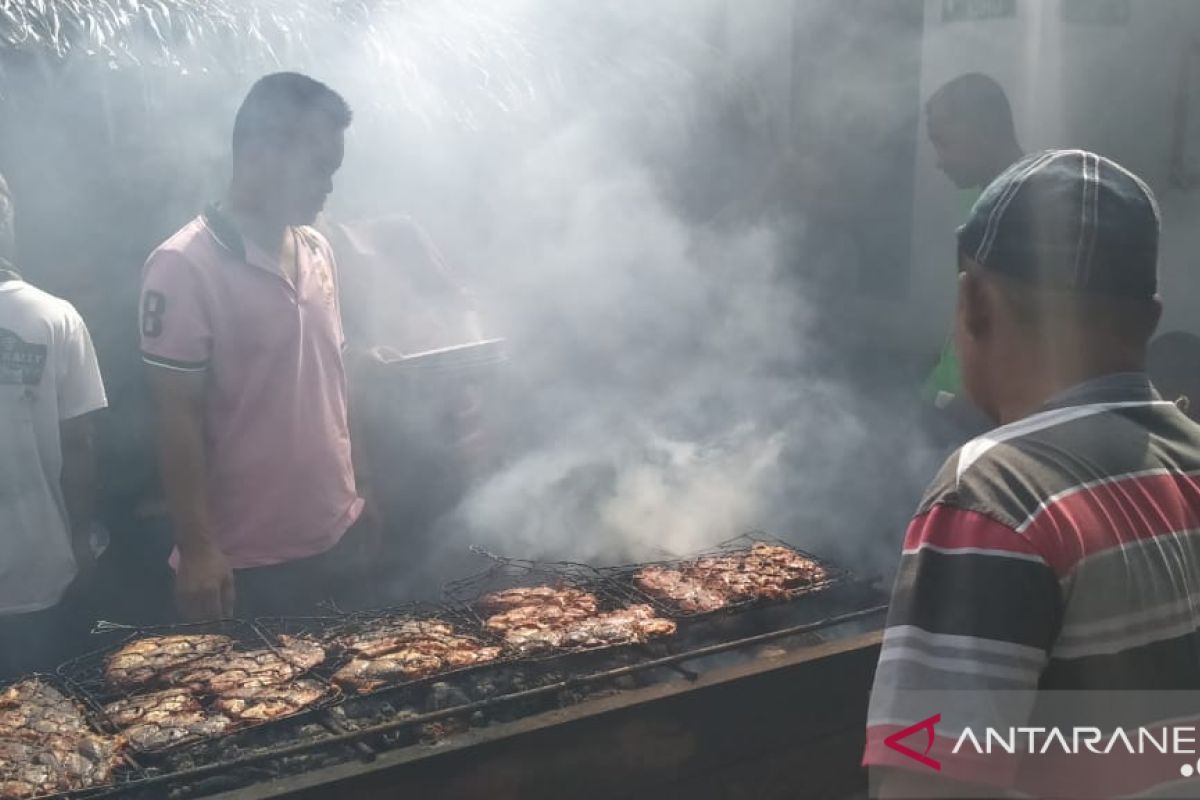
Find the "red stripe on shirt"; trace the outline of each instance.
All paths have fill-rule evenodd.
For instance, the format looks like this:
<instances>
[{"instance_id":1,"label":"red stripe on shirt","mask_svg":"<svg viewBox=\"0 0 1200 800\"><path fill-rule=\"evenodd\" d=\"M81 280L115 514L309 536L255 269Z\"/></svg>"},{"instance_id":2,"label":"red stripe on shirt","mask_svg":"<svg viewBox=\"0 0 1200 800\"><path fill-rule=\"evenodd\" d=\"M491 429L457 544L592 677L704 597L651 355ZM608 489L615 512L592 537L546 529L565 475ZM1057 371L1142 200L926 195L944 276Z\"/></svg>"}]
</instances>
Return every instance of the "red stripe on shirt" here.
<instances>
[{"instance_id":1,"label":"red stripe on shirt","mask_svg":"<svg viewBox=\"0 0 1200 800\"><path fill-rule=\"evenodd\" d=\"M912 520L907 530L904 545L905 553L916 551L922 544L945 549L974 549L996 551L998 555L1010 554L1037 555L1027 538L1013 529L979 512L962 509L947 505L935 505L928 511Z\"/></svg>"},{"instance_id":2,"label":"red stripe on shirt","mask_svg":"<svg viewBox=\"0 0 1200 800\"><path fill-rule=\"evenodd\" d=\"M1066 576L1085 558L1125 545L1200 528L1200 479L1186 475L1169 474L1131 477L1074 492L1056 501L1038 513L1024 531L1025 537L1035 544L1060 577Z\"/></svg>"}]
</instances>

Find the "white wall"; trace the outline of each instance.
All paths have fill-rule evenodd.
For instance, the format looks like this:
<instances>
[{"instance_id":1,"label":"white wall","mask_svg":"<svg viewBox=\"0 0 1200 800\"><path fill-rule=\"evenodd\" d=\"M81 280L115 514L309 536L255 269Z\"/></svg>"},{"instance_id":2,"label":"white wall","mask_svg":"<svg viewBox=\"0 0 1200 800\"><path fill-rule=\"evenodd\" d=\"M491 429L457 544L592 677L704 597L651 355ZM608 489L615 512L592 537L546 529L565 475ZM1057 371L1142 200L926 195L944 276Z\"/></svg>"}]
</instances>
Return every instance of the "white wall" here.
<instances>
[{"instance_id":1,"label":"white wall","mask_svg":"<svg viewBox=\"0 0 1200 800\"><path fill-rule=\"evenodd\" d=\"M1159 196L1164 219L1160 280L1166 311L1162 330L1181 328L1200 333L1200 224L1200 192L1173 189L1168 184L1175 89L1185 44L1200 36L1200 3L1193 0L1132 0L1128 25L1066 23L1061 20L1061 0L1017 0L1017 18L942 23L943 0L926 0L926 33L922 49L921 94L924 99L946 81L964 72L981 71L997 79L1009 93L1021 143L1026 151L1057 146L1085 147L1106 154L1142 175ZM959 192L937 171L922 117L916 156L911 279L908 297L889 318L892 335L902 337L915 352L934 353L946 334L953 307L954 231L964 214Z\"/></svg>"}]
</instances>

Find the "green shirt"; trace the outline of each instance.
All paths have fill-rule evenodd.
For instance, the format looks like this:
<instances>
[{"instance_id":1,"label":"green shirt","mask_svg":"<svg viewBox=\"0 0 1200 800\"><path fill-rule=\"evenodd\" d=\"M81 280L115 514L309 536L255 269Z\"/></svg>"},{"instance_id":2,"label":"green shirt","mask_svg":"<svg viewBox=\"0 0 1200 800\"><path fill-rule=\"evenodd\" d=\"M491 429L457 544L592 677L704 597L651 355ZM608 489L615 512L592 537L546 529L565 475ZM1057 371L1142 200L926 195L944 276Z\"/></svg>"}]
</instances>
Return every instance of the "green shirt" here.
<instances>
[{"instance_id":1,"label":"green shirt","mask_svg":"<svg viewBox=\"0 0 1200 800\"><path fill-rule=\"evenodd\" d=\"M940 394L958 395L962 390L960 365L954 348L952 331L946 339L937 363L924 382L921 393L924 400L931 403L937 403ZM982 188L961 190L960 197L963 207L963 218L969 217L971 210L982 192Z\"/></svg>"}]
</instances>

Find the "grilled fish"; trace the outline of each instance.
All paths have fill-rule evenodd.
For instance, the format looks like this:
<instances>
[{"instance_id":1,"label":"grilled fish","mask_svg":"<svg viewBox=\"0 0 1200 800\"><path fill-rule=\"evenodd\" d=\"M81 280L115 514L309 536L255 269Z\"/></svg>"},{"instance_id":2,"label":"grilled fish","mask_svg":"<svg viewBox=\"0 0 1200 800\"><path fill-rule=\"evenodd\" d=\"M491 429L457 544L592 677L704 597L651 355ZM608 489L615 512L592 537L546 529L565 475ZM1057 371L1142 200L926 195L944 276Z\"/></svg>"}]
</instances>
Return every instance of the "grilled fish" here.
<instances>
[{"instance_id":1,"label":"grilled fish","mask_svg":"<svg viewBox=\"0 0 1200 800\"><path fill-rule=\"evenodd\" d=\"M219 697L216 702L216 709L232 719L258 722L291 715L315 703L325 695L325 687L313 680L301 680L281 685L257 686L246 686L231 690Z\"/></svg>"},{"instance_id":2,"label":"grilled fish","mask_svg":"<svg viewBox=\"0 0 1200 800\"><path fill-rule=\"evenodd\" d=\"M565 631L559 628L532 623L512 627L504 632L505 643L516 650L520 655L533 655L559 648L564 644Z\"/></svg>"},{"instance_id":3,"label":"grilled fish","mask_svg":"<svg viewBox=\"0 0 1200 800\"><path fill-rule=\"evenodd\" d=\"M563 645L578 647L593 647L606 645L644 642L652 638L674 634L677 627L673 621L657 617L651 606L642 604L632 606L598 615L573 625L563 635Z\"/></svg>"},{"instance_id":4,"label":"grilled fish","mask_svg":"<svg viewBox=\"0 0 1200 800\"><path fill-rule=\"evenodd\" d=\"M161 675L203 657L226 651L233 646L233 640L224 635L195 634L146 637L129 642L107 658L105 665L105 679L109 685L118 688L134 688L156 681Z\"/></svg>"},{"instance_id":5,"label":"grilled fish","mask_svg":"<svg viewBox=\"0 0 1200 800\"><path fill-rule=\"evenodd\" d=\"M74 736L51 735L39 742L0 739L0 798L20 798L97 787L111 782L114 769L118 762L119 741L87 733Z\"/></svg>"},{"instance_id":6,"label":"grilled fish","mask_svg":"<svg viewBox=\"0 0 1200 800\"><path fill-rule=\"evenodd\" d=\"M333 675L333 680L341 685L348 686L364 694L390 684L413 680L435 674L444 669L444 660L439 656L413 649L399 651L374 659L353 658Z\"/></svg>"},{"instance_id":7,"label":"grilled fish","mask_svg":"<svg viewBox=\"0 0 1200 800\"><path fill-rule=\"evenodd\" d=\"M660 567L645 567L634 576L635 584L652 597L670 601L683 612L691 614L704 613L718 610L727 606L730 600L722 593L707 587L702 580L689 577L679 570Z\"/></svg>"},{"instance_id":8,"label":"grilled fish","mask_svg":"<svg viewBox=\"0 0 1200 800\"><path fill-rule=\"evenodd\" d=\"M485 622L485 626L490 630L503 634L512 629L531 626L542 627L565 627L573 623L585 620L596 613L596 607L580 606L535 605L516 607L490 616Z\"/></svg>"},{"instance_id":9,"label":"grilled fish","mask_svg":"<svg viewBox=\"0 0 1200 800\"><path fill-rule=\"evenodd\" d=\"M230 651L197 659L175 670L164 673L158 677L158 682L171 686L184 687L201 694L219 694L248 682L259 684L280 684L293 679L306 670L273 650L265 649Z\"/></svg>"},{"instance_id":10,"label":"grilled fish","mask_svg":"<svg viewBox=\"0 0 1200 800\"><path fill-rule=\"evenodd\" d=\"M704 557L669 568L654 566L643 568L633 577L636 585L651 596L667 601L684 613L705 613L723 608L730 604L755 600L782 600L793 596L796 590L823 580L829 575L821 564L786 547L756 542L747 552Z\"/></svg>"},{"instance_id":11,"label":"grilled fish","mask_svg":"<svg viewBox=\"0 0 1200 800\"><path fill-rule=\"evenodd\" d=\"M232 720L225 716L217 714L207 714L202 711L189 711L167 716L159 720L142 722L126 729L123 733L133 747L143 751L155 751L186 741L205 738L221 734L232 728Z\"/></svg>"},{"instance_id":12,"label":"grilled fish","mask_svg":"<svg viewBox=\"0 0 1200 800\"><path fill-rule=\"evenodd\" d=\"M325 648L312 639L281 634L277 638L279 654L284 659L303 672L313 669L323 663L328 655Z\"/></svg>"},{"instance_id":13,"label":"grilled fish","mask_svg":"<svg viewBox=\"0 0 1200 800\"><path fill-rule=\"evenodd\" d=\"M50 735L70 736L88 733L88 727L78 707L54 688L36 679L28 679L15 684L0 694L0 737L39 741Z\"/></svg>"},{"instance_id":14,"label":"grilled fish","mask_svg":"<svg viewBox=\"0 0 1200 800\"><path fill-rule=\"evenodd\" d=\"M176 687L144 695L128 697L106 705L103 710L115 726L122 728L126 728L142 722L158 723L171 717L200 710L200 703L187 688Z\"/></svg>"},{"instance_id":15,"label":"grilled fish","mask_svg":"<svg viewBox=\"0 0 1200 800\"><path fill-rule=\"evenodd\" d=\"M336 644L342 651L366 658L374 658L394 652L415 641L436 640L453 636L453 626L441 620L427 619L404 619L395 621L383 620L373 623L362 631L340 637L336 640Z\"/></svg>"},{"instance_id":16,"label":"grilled fish","mask_svg":"<svg viewBox=\"0 0 1200 800\"><path fill-rule=\"evenodd\" d=\"M494 613L532 606L552 606L562 608L576 608L592 614L598 609L597 597L589 592L567 587L544 586L520 587L494 592L483 596L477 602L477 606L486 613Z\"/></svg>"}]
</instances>

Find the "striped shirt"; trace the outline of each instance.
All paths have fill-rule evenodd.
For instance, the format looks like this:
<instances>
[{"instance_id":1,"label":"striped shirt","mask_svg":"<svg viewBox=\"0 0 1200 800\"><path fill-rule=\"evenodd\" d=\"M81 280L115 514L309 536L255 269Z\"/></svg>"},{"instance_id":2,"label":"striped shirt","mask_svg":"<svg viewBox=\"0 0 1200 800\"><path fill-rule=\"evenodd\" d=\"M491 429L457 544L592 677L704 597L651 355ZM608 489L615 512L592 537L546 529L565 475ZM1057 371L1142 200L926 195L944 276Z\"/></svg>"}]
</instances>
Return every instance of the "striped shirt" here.
<instances>
[{"instance_id":1,"label":"striped shirt","mask_svg":"<svg viewBox=\"0 0 1200 800\"><path fill-rule=\"evenodd\" d=\"M918 720L902 718L906 690L964 690L986 700L988 694L1029 690L1200 690L1200 428L1169 402L1163 402L1143 374L1122 374L1091 381L1055 399L1043 411L969 442L948 461L927 492L906 534L870 704L865 765L912 766L883 746L883 738Z\"/></svg>"}]
</instances>

